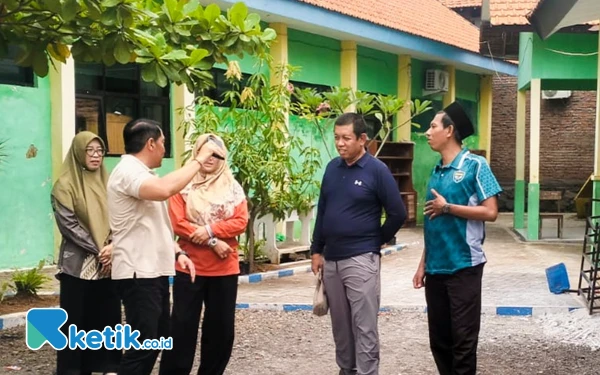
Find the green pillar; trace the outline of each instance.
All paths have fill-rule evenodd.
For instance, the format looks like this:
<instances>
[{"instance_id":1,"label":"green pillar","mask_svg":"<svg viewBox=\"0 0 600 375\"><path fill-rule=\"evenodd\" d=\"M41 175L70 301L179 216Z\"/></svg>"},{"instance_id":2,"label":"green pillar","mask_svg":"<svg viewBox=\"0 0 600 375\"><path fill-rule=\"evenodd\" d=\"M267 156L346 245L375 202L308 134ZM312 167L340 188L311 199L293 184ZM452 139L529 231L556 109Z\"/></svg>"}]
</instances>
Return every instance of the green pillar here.
<instances>
[{"instance_id":1,"label":"green pillar","mask_svg":"<svg viewBox=\"0 0 600 375\"><path fill-rule=\"evenodd\" d=\"M539 240L539 205L540 187L539 183L530 183L528 191L528 213L527 217L528 221L527 228L527 236L528 240Z\"/></svg>"},{"instance_id":2,"label":"green pillar","mask_svg":"<svg viewBox=\"0 0 600 375\"><path fill-rule=\"evenodd\" d=\"M525 228L525 180L515 180L514 201L514 229L521 229Z\"/></svg>"},{"instance_id":3,"label":"green pillar","mask_svg":"<svg viewBox=\"0 0 600 375\"><path fill-rule=\"evenodd\" d=\"M600 199L600 181L593 180L593 193L592 198L596 199ZM599 216L600 214L600 202L596 201L595 203L593 200L592 205L592 216Z\"/></svg>"},{"instance_id":4,"label":"green pillar","mask_svg":"<svg viewBox=\"0 0 600 375\"><path fill-rule=\"evenodd\" d=\"M540 135L541 125L540 121L541 103L541 80L536 78L531 80L530 93L530 102L531 106L530 111L530 132L529 136L530 140L529 155L530 160L529 165L529 186L527 199L528 203L527 220L527 240L539 240L539 211L540 183L539 167L540 145Z\"/></svg>"},{"instance_id":5,"label":"green pillar","mask_svg":"<svg viewBox=\"0 0 600 375\"><path fill-rule=\"evenodd\" d=\"M516 139L516 155L515 164L516 170L515 179L514 206L513 225L514 229L525 229L525 191L526 187L525 180L526 133L526 115L527 95L527 91L517 91L517 106Z\"/></svg>"}]
</instances>

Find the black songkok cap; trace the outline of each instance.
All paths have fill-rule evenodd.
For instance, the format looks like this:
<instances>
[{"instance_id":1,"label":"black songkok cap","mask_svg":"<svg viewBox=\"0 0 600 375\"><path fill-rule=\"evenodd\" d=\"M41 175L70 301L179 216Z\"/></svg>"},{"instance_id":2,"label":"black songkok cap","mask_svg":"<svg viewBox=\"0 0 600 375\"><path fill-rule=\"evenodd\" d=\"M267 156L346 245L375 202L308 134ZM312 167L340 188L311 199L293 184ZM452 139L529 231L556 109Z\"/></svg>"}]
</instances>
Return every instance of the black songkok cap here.
<instances>
[{"instance_id":1,"label":"black songkok cap","mask_svg":"<svg viewBox=\"0 0 600 375\"><path fill-rule=\"evenodd\" d=\"M462 140L474 134L474 127L471 121L461 105L455 101L449 105L443 110L451 119Z\"/></svg>"}]
</instances>

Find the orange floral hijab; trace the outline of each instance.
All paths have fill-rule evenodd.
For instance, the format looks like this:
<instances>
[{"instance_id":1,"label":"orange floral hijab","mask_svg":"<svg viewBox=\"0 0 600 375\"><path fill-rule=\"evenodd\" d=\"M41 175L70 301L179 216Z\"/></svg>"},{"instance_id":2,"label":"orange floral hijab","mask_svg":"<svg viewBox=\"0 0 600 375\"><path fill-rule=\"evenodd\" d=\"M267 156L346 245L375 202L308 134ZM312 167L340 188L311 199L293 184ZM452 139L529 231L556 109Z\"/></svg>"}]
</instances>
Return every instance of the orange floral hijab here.
<instances>
[{"instance_id":1,"label":"orange floral hijab","mask_svg":"<svg viewBox=\"0 0 600 375\"><path fill-rule=\"evenodd\" d=\"M209 141L209 137L214 137L215 141L222 149L225 160L221 161L218 169L214 172L205 176L199 172L186 187L181 192L183 198L186 203L186 216L189 221L198 225L205 225L224 220L232 216L236 207L246 199L243 189L239 183L235 180L227 163L227 150L222 139L214 134L203 134L197 140L192 153L192 159L188 162L193 162L203 145Z\"/></svg>"}]
</instances>

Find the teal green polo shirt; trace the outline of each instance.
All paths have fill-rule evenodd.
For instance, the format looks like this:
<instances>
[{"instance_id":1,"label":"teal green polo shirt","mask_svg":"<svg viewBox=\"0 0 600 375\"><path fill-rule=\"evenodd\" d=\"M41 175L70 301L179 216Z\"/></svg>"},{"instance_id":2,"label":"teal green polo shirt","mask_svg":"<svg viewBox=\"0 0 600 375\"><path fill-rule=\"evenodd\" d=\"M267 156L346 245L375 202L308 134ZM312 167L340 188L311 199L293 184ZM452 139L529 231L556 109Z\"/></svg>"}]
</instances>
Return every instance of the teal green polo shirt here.
<instances>
[{"instance_id":1,"label":"teal green polo shirt","mask_svg":"<svg viewBox=\"0 0 600 375\"><path fill-rule=\"evenodd\" d=\"M482 246L485 238L485 221L469 220L449 214L443 214L431 220L425 215L424 222L425 260L425 270L427 274L452 274L459 270L485 263L486 259ZM464 148L449 165L443 166L440 161L434 168L427 187L426 201L435 199L430 189L434 189L440 194L451 204L460 205L476 206L488 198L498 195L502 190L491 170L485 158L472 154Z\"/></svg>"}]
</instances>

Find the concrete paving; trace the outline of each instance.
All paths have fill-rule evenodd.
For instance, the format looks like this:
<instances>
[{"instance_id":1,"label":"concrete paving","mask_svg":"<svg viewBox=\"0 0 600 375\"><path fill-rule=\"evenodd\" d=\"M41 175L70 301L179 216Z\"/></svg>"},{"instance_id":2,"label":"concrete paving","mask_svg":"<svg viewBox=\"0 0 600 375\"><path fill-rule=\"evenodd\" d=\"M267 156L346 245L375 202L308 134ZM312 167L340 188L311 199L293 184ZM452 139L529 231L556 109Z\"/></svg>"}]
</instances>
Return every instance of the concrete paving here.
<instances>
[{"instance_id":1,"label":"concrete paving","mask_svg":"<svg viewBox=\"0 0 600 375\"><path fill-rule=\"evenodd\" d=\"M546 268L561 263L565 263L572 289L577 287L579 270L581 259L581 245L577 243L561 242L548 243L524 242L511 230L512 215L501 215L498 221L487 225L487 237L484 246L488 260L484 270L482 303L484 307L493 308L500 306L513 307L529 306L542 308L569 307L583 307L582 298L568 293L558 295L550 293L545 272ZM398 241L409 245L406 249L382 259L381 281L382 285L382 305L425 306L424 289L415 290L412 285L412 279L423 250L422 227L402 229L397 236ZM313 297L315 278L312 274L302 274L296 276L272 280L267 280L257 284L240 285L238 295L238 303L282 303L311 304Z\"/></svg>"},{"instance_id":2,"label":"concrete paving","mask_svg":"<svg viewBox=\"0 0 600 375\"><path fill-rule=\"evenodd\" d=\"M575 213L565 213L564 215L562 239L558 238L557 231L558 221L555 219L543 219L541 236L539 241L554 243L562 243L569 242L573 243L582 242L584 237L586 223L586 219L578 219ZM515 230L521 239L525 240L527 237L527 228L523 229ZM512 224L512 215L503 215L503 222L507 225ZM527 227L527 215L525 215L525 226ZM510 223L506 220L510 217Z\"/></svg>"},{"instance_id":3,"label":"concrete paving","mask_svg":"<svg viewBox=\"0 0 600 375\"><path fill-rule=\"evenodd\" d=\"M565 263L569 277L571 289L577 289L585 221L577 219L574 214L565 216L565 239L561 241L551 238L556 228L552 222L544 223L543 241L525 241L511 229L513 219L512 214L501 214L496 222L487 224L487 237L484 247L488 260L484 270L483 283L483 306L490 308L501 306L526 306L542 308L571 307L584 306L582 298L575 293L556 295L549 291L545 272L546 268L561 263ZM402 229L397 236L398 243L408 244L408 248L382 258L382 305L395 305L405 307L425 307L424 289L416 290L412 287L412 279L423 250L423 233L421 227ZM314 290L315 278L310 272L292 276L268 280L253 284L240 284L238 295L238 304L269 303L311 304ZM58 292L58 283L53 276L56 271L55 267L47 267L44 273L50 277L50 282L44 286L43 292ZM0 282L9 278L10 273L2 273L0 277Z\"/></svg>"}]
</instances>

